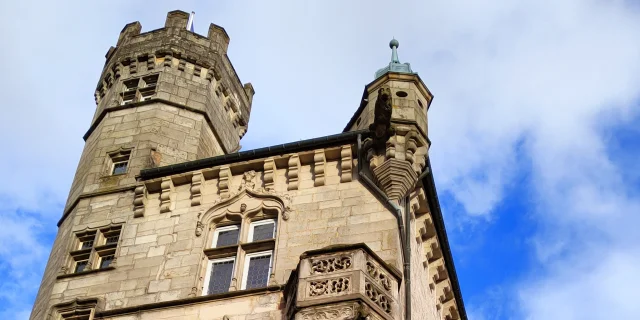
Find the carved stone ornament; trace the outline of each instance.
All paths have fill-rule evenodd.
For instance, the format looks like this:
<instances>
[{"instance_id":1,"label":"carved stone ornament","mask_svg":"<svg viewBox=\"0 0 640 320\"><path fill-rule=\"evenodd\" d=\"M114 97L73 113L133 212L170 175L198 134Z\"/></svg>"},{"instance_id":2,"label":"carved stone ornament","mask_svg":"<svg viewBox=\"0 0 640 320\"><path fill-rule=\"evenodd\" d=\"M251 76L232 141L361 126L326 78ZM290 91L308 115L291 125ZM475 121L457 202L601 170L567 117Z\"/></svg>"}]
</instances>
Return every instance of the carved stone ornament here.
<instances>
[{"instance_id":1,"label":"carved stone ornament","mask_svg":"<svg viewBox=\"0 0 640 320\"><path fill-rule=\"evenodd\" d=\"M197 221L196 227L195 234L197 237L201 236L202 233L204 228L204 224L200 221Z\"/></svg>"},{"instance_id":2,"label":"carved stone ornament","mask_svg":"<svg viewBox=\"0 0 640 320\"><path fill-rule=\"evenodd\" d=\"M378 94L374 110L374 121L369 128L374 134L375 140L380 141L386 141L388 136L393 135L393 128L391 127L392 105L391 91L389 87L383 87L378 90Z\"/></svg>"},{"instance_id":3,"label":"carved stone ornament","mask_svg":"<svg viewBox=\"0 0 640 320\"><path fill-rule=\"evenodd\" d=\"M391 313L391 302L389 298L378 290L374 285L368 282L365 282L365 290L366 296L370 299L384 311L387 313Z\"/></svg>"},{"instance_id":4,"label":"carved stone ornament","mask_svg":"<svg viewBox=\"0 0 640 320\"><path fill-rule=\"evenodd\" d=\"M333 279L323 280L310 281L308 286L309 290L308 295L311 297L317 296L328 295L344 294L348 292L350 287L350 278L346 277L342 277Z\"/></svg>"},{"instance_id":5,"label":"carved stone ornament","mask_svg":"<svg viewBox=\"0 0 640 320\"><path fill-rule=\"evenodd\" d=\"M391 287L391 283L389 279L389 276L382 272L378 266L372 262L367 260L366 264L366 268L369 275L377 282L381 285L382 285L385 290L390 291Z\"/></svg>"},{"instance_id":6,"label":"carved stone ornament","mask_svg":"<svg viewBox=\"0 0 640 320\"><path fill-rule=\"evenodd\" d=\"M312 274L324 274L331 273L337 271L341 271L349 269L351 267L352 263L351 257L347 256L341 256L337 257L332 257L324 259L314 260L311 261L311 270Z\"/></svg>"},{"instance_id":7,"label":"carved stone ornament","mask_svg":"<svg viewBox=\"0 0 640 320\"><path fill-rule=\"evenodd\" d=\"M288 194L283 195L277 194L274 190L269 191L262 189L255 189L245 187L251 184L245 183L245 186L240 188L238 192L231 194L228 198L216 200L211 208L198 217L203 226L211 222L217 222L225 220L232 221L239 221L245 217L251 217L257 214L264 214L272 216L282 216L282 219L286 221L289 217L291 199ZM249 182L251 174L247 175Z\"/></svg>"},{"instance_id":8,"label":"carved stone ornament","mask_svg":"<svg viewBox=\"0 0 640 320\"><path fill-rule=\"evenodd\" d=\"M356 304L350 305L326 306L300 311L300 319L305 320L322 320L345 319L356 319Z\"/></svg>"}]
</instances>

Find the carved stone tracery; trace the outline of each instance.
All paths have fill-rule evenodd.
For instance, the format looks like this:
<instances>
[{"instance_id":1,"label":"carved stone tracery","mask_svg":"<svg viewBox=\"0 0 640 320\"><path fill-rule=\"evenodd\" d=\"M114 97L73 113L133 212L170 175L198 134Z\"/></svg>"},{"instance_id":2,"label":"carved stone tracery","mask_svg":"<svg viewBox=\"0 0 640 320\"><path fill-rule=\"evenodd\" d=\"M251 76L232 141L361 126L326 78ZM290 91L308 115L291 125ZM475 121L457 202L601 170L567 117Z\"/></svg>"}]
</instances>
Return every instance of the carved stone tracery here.
<instances>
[{"instance_id":1,"label":"carved stone tracery","mask_svg":"<svg viewBox=\"0 0 640 320\"><path fill-rule=\"evenodd\" d=\"M346 270L350 268L352 264L351 257L347 256L340 256L336 257L332 257L324 259L312 260L311 265L311 269L313 274L324 274L333 272Z\"/></svg>"},{"instance_id":2,"label":"carved stone tracery","mask_svg":"<svg viewBox=\"0 0 640 320\"><path fill-rule=\"evenodd\" d=\"M387 313L391 313L392 309L391 308L391 302L387 296L382 293L372 284L367 281L365 283L365 290L366 296L370 299L384 311Z\"/></svg>"},{"instance_id":3,"label":"carved stone tracery","mask_svg":"<svg viewBox=\"0 0 640 320\"><path fill-rule=\"evenodd\" d=\"M380 269L377 265L370 261L367 261L366 266L368 274L386 290L389 291L391 290L391 283L388 275L380 270Z\"/></svg>"},{"instance_id":4,"label":"carved stone tracery","mask_svg":"<svg viewBox=\"0 0 640 320\"><path fill-rule=\"evenodd\" d=\"M345 277L340 277L340 278L312 281L309 282L309 290L308 295L311 297L324 295L337 294L344 294L348 292L350 287L351 278Z\"/></svg>"}]
</instances>

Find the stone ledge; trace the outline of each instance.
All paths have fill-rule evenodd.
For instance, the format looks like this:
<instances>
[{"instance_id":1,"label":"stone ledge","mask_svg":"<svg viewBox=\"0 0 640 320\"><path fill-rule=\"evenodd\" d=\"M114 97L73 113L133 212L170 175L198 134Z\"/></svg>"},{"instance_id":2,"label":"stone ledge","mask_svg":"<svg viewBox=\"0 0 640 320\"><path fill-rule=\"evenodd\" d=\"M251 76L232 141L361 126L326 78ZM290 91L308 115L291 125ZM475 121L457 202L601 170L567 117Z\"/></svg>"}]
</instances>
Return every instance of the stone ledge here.
<instances>
[{"instance_id":1,"label":"stone ledge","mask_svg":"<svg viewBox=\"0 0 640 320\"><path fill-rule=\"evenodd\" d=\"M95 269L79 272L72 273L66 274L62 274L57 276L56 279L62 279L91 274L108 271L116 269L116 267L111 266L105 268Z\"/></svg>"},{"instance_id":2,"label":"stone ledge","mask_svg":"<svg viewBox=\"0 0 640 320\"><path fill-rule=\"evenodd\" d=\"M127 314L156 309L172 307L196 303L213 301L214 300L219 300L243 296L263 294L267 292L278 292L284 290L284 285L271 285L266 287L246 290L231 291L224 293L201 296L168 301L145 304L141 305L110 310L100 311L95 313L96 318L110 317Z\"/></svg>"}]
</instances>

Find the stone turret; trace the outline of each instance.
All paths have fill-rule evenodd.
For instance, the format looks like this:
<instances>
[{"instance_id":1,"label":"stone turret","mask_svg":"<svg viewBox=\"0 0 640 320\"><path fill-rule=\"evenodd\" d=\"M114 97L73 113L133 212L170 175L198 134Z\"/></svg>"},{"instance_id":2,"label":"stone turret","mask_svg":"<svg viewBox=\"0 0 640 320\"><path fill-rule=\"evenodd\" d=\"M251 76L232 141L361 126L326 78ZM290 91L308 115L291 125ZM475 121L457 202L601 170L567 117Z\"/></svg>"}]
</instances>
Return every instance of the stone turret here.
<instances>
[{"instance_id":1,"label":"stone turret","mask_svg":"<svg viewBox=\"0 0 640 320\"><path fill-rule=\"evenodd\" d=\"M416 73L412 71L409 63L400 63L397 51L400 43L394 39L388 44L392 50L392 56L390 64L376 72L376 79L365 87L360 106L346 127L345 131L369 129L373 132L373 137L365 142L364 146L367 151L367 160L378 185L387 195L390 199L397 200L404 196L415 183L424 166L430 144L428 136L427 117L427 111L433 98L432 94Z\"/></svg>"},{"instance_id":2,"label":"stone turret","mask_svg":"<svg viewBox=\"0 0 640 320\"><path fill-rule=\"evenodd\" d=\"M141 169L168 165L235 152L240 149L239 141L247 131L254 89L250 83L242 85L226 54L230 38L223 28L214 24L210 25L207 37L188 31L186 26L189 15L181 11L173 11L168 13L164 28L141 33L142 25L138 22L127 24L121 32L116 45L108 50L105 64L96 88L95 97L97 108L90 127L84 138L86 143L71 190L67 205L67 211L80 195L118 188L125 188L135 183L136 177Z\"/></svg>"}]
</instances>

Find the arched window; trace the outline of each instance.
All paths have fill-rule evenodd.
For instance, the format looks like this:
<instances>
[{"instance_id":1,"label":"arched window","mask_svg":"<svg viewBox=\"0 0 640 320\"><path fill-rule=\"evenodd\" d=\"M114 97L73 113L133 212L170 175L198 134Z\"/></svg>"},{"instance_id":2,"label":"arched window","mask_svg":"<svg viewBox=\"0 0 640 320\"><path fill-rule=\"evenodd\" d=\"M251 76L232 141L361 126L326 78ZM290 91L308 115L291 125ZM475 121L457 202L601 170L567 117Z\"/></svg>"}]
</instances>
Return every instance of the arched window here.
<instances>
[{"instance_id":1,"label":"arched window","mask_svg":"<svg viewBox=\"0 0 640 320\"><path fill-rule=\"evenodd\" d=\"M217 294L235 290L244 290L265 287L270 283L273 271L278 225L282 222L282 213L284 208L281 202L276 199L257 199L252 196L259 195L245 193L244 197L236 196L229 200L230 204L217 206L205 214L204 221L208 221L209 231L205 240L204 252L207 262L201 277L202 283L202 295Z\"/></svg>"}]
</instances>

